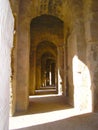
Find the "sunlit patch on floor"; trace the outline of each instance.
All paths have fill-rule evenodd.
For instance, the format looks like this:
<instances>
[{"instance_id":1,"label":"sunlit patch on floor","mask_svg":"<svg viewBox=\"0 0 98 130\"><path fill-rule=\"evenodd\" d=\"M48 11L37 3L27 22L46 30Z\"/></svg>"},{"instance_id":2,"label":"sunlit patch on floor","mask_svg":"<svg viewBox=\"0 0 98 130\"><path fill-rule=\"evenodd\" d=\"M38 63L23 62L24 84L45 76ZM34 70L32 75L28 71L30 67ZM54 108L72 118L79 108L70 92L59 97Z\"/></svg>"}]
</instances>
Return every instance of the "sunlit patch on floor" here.
<instances>
[{"instance_id":1,"label":"sunlit patch on floor","mask_svg":"<svg viewBox=\"0 0 98 130\"><path fill-rule=\"evenodd\" d=\"M81 111L81 112L78 110L65 103L63 100L63 97L58 95L44 95L42 96L30 96L30 101L31 105L28 109L28 111L24 113L19 113L15 115L17 116L11 117L10 118L10 130L19 130L20 128L24 128L34 126L43 124L57 121L64 119L66 119L73 116L78 115L85 113L87 112L85 111ZM54 96L54 100L50 100L53 99Z\"/></svg>"}]
</instances>

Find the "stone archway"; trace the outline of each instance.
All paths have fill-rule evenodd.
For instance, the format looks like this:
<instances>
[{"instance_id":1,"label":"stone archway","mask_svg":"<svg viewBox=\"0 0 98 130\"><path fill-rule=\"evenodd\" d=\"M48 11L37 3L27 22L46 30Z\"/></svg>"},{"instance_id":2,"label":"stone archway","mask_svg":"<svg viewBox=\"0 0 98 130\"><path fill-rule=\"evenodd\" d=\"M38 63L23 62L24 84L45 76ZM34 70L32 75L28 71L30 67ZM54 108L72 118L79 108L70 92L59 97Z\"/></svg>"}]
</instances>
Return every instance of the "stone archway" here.
<instances>
[{"instance_id":1,"label":"stone archway","mask_svg":"<svg viewBox=\"0 0 98 130\"><path fill-rule=\"evenodd\" d=\"M97 58L96 59L94 56L96 55L96 57L97 57L97 44L98 43L97 31L95 28L97 28L97 21L98 21L95 16L97 16L97 5L95 1L92 2L91 0L89 1L86 0L85 8L85 10L78 7L83 7L83 2L85 3L84 1L76 1L72 0L71 2L65 2L63 7L62 1L59 5L55 7L56 0L54 3L50 1L44 4L43 0L42 2L41 0L41 4L36 0L33 3L31 0L29 4L27 0L21 0L20 2L19 12L20 14L17 13L18 21L18 36L18 45L17 49L16 49L18 53L17 56L19 60L17 62L17 66L15 69L17 68L16 78L16 82L17 90L15 90L16 97L16 102L15 106L17 110L23 110L27 109L28 103L28 77L29 64L28 60L29 54L29 40L28 35L29 25L28 23L24 29L24 26L25 24L30 22L32 18L33 18L42 14L50 14L59 17L63 18L65 23L66 23L72 21L75 23L74 19L72 19L72 18L73 12L77 12L73 15L75 16L77 14L77 17L76 18L80 16L79 13L82 14L83 24L87 25L85 28L87 34L86 35L85 37L84 35L82 36L86 38L86 43L90 43L87 46L87 57L86 61L85 58L83 61L82 49L84 41L81 41L80 37L77 36L77 42L75 41L77 43L77 49L79 53L77 53L78 58L82 61L89 67L91 74L91 79L92 77L91 84L91 85L94 90L94 97L93 103L94 106L98 106L98 94L96 90L98 89L97 86L97 78L96 80L97 74ZM69 32L73 35L70 35L74 37L74 34L77 34L80 32L81 32L81 28L79 24L79 19L77 19L75 28L77 28L79 29L75 32ZM67 20L69 21L66 22L67 16L67 12L70 10L71 10L68 14L71 17ZM50 40L45 36L44 36L40 38L43 40ZM84 20L83 13L81 12L85 11L86 14L85 15L86 21ZM79 71L78 72L79 76L81 72L81 77L86 74ZM39 8L39 5L42 6L42 9L37 10L37 5ZM86 96L84 99L86 102L87 96L86 92L85 95ZM19 43L26 43L27 41L27 44L22 45ZM23 61L25 61L25 63L24 65L19 63L24 63ZM91 7L90 10L90 14L88 8ZM94 30L92 29L96 30L96 33L92 31ZM22 35L26 36L23 39ZM88 87L87 91L91 90ZM52 41L53 43L53 39L51 35L52 40L49 41ZM21 72L19 68L23 69L22 70ZM24 93L24 95L21 96L22 93ZM84 26L85 25L82 25L82 29ZM89 84L85 84L88 86L89 86ZM79 45L78 43L82 42ZM21 20L21 24L19 24L20 22ZM83 105L82 101L81 104L82 105ZM28 4L27 6L24 5ZM60 10L65 9L62 11ZM91 14L92 16L88 15ZM46 5L50 4L49 5L49 6ZM69 20L70 18L71 18L71 20ZM83 88L80 89L83 90ZM76 93L78 93L77 90ZM78 105L78 104L79 103L75 104ZM95 20L96 22L93 21ZM82 34L84 33L83 31ZM57 38L56 36L55 39ZM39 42L41 41L40 39ZM85 54L84 57L86 56ZM24 60L21 59L23 58ZM95 66L92 65L94 64ZM82 98L82 93L81 96ZM89 4L90 2L90 6ZM32 11L31 9L32 7ZM89 31L89 35L88 33Z\"/></svg>"},{"instance_id":2,"label":"stone archway","mask_svg":"<svg viewBox=\"0 0 98 130\"><path fill-rule=\"evenodd\" d=\"M42 81L45 75L43 75L42 73L46 74L45 73L45 71L46 69L48 73L47 74L47 78L50 78L48 77L49 75L49 68L46 68L52 65L52 62L56 64L57 60L57 47L52 43L48 41L44 41L38 44L40 45L37 46L37 50L36 54L37 52L36 57L37 58L36 61L37 61L36 64L36 76L37 82L36 80L37 86L36 84L37 89L42 86L43 86L42 83ZM39 78L40 76L39 81L38 80L38 76ZM49 60L49 64L48 62ZM39 76L38 75L39 73Z\"/></svg>"},{"instance_id":3,"label":"stone archway","mask_svg":"<svg viewBox=\"0 0 98 130\"><path fill-rule=\"evenodd\" d=\"M29 92L30 94L34 94L36 92L34 92L37 87L37 89L42 85L41 82L41 75L39 71L39 69L41 66L41 56L47 52L51 54L55 57L58 68L56 71L56 75L58 75L62 78L62 82L63 80L63 76L64 62L63 57L64 59L63 53L64 33L63 29L64 29L62 21L56 17L49 15L44 15L37 17L33 19L32 20L30 27L30 33L31 38L30 45L30 81ZM59 86L64 87L57 79L59 78L56 78L56 85ZM36 78L37 79L39 78L39 81L36 82ZM59 69L59 74L57 72ZM64 89L60 89L58 90L62 90ZM38 66L39 64L39 68ZM37 69L37 73L36 71ZM39 72L39 76L38 75Z\"/></svg>"},{"instance_id":4,"label":"stone archway","mask_svg":"<svg viewBox=\"0 0 98 130\"><path fill-rule=\"evenodd\" d=\"M55 82L55 77L56 69L55 71L56 63L55 58L52 54L47 52L48 53L44 53L41 58L41 85L42 87L46 87L50 86L51 87L56 85Z\"/></svg>"},{"instance_id":5,"label":"stone archway","mask_svg":"<svg viewBox=\"0 0 98 130\"><path fill-rule=\"evenodd\" d=\"M72 61L74 56L73 53L70 57L70 52L75 51L75 55L86 65L86 47L84 23L83 8L83 1L76 1L72 0L71 2L67 1L63 3L63 1L59 4L55 5L57 1L55 0L53 1L55 2L44 1L46 2L36 0L34 1L30 1L30 3L29 4L27 0L21 0L20 2L19 13L20 11L18 22L19 25L18 30L17 55L17 62L16 87L17 92L16 93L17 96L16 101L16 109L19 110L23 110L27 109L28 103L28 94L29 96L28 87L31 88L28 83L29 77L29 54L33 47L33 52L36 52L36 48L38 44L42 41L50 41L54 43L57 46L58 58L60 62L58 62L59 70L58 74L63 77L64 85L66 88L66 75L69 75L69 79L68 79L70 84L69 87L70 88L69 93L69 97L68 97L70 104L73 104L74 97L73 88L75 91L76 96L78 93L78 87L74 85L72 80L75 77L72 75L73 69L72 71L73 66ZM66 56L65 56L67 45L69 46L68 50L69 58L68 57L69 62L69 66L66 67ZM36 57L33 62L36 67ZM64 56L64 63L62 62L62 58L60 58ZM33 77L34 83L36 78L36 77L37 76ZM70 36L71 37L67 37L67 32ZM22 93L24 93L25 94L21 97ZM58 83L62 85L61 81ZM56 26L56 25L58 25L58 30ZM29 36L31 32L32 36ZM36 71L36 68L32 70ZM30 27L30 22L31 24L32 27ZM86 101L86 97L85 99L84 103ZM70 76L70 72L71 74L71 79ZM70 78L71 80L72 82L70 82ZM87 95L86 92L85 95ZM81 104L83 104L82 101ZM44 25L43 23L44 20ZM82 35L82 40L81 38ZM35 54L37 53L32 53ZM33 93L32 91L31 94ZM81 96L82 98L82 93Z\"/></svg>"}]
</instances>

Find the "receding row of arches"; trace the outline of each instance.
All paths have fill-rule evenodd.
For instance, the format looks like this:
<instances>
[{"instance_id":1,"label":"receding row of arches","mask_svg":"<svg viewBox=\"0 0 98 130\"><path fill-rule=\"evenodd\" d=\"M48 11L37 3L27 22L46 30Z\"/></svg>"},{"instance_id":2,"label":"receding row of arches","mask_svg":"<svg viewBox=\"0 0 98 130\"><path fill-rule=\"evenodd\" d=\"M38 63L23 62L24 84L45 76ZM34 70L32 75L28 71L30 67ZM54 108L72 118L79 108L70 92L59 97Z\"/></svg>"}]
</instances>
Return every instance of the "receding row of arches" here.
<instances>
[{"instance_id":1,"label":"receding row of arches","mask_svg":"<svg viewBox=\"0 0 98 130\"><path fill-rule=\"evenodd\" d=\"M60 94L64 94L69 104L75 106L76 110L82 111L83 110L91 111L98 106L98 100L97 74L98 70L97 57L97 53L98 47L97 43L98 39L97 34L97 18L96 20L97 12L97 2L90 0L81 1L75 0L58 2L60 1L54 0L53 2L47 1L41 2L43 1L36 0L28 2L27 0L15 1L17 0L10 0L12 6L13 12L15 19L14 36L14 43L12 61L12 81L10 84L11 88L11 110L13 115L15 111L22 110L27 110L29 103L29 95L34 95L37 90L43 87L54 87L56 93ZM1 47L1 60L0 65L2 66L1 73L1 84L2 88L1 97L1 104L3 109L1 111L1 117L5 117L5 125L8 121L4 114L4 113L8 113L8 108L9 100L8 102L9 92L8 87L10 78L10 50L12 41L13 25L13 20L12 13L10 7L9 1L5 0L0 6L2 10L1 13L1 32L5 32L11 35L3 35L6 33L1 33L2 37L1 38ZM4 128L6 126L0 127ZM3 122L0 124L4 124Z\"/></svg>"},{"instance_id":2,"label":"receding row of arches","mask_svg":"<svg viewBox=\"0 0 98 130\"><path fill-rule=\"evenodd\" d=\"M17 49L16 47L17 55L17 66L15 69L17 68L16 75L16 84L15 82L16 88L15 110L26 110L29 104L28 99L29 99L29 95L36 95L38 91L37 90L50 88L49 89L49 90L52 88L56 94L64 95L67 100L67 102L73 106L75 106L75 105L79 107L84 106L88 107L88 105L85 101L89 102L87 98L91 97L89 90L87 79L90 76L86 75L86 79L84 82L84 76L87 70L88 70L86 64L87 64L86 57L87 52L86 51L86 45L84 27L85 29L84 24L82 20L77 15L75 20L75 12L74 13L73 11L74 15L71 15L72 12L69 12L68 16L63 14L67 14L67 10L64 12L62 12L55 14L55 12L49 13L44 11L43 9L42 14L35 12L33 16L31 9L32 11L33 4L32 0L30 6L24 6L30 4L26 1L22 1L21 3L23 7L23 11L21 7L19 10L21 12L19 16L18 27ZM82 99L82 94L79 95L78 91L80 90L85 91L85 88L88 89L88 91L84 92L85 99ZM79 78L79 83L77 83L77 79L75 78ZM77 99L77 94L80 98ZM76 14L81 13L81 11L77 13ZM76 103L80 101L80 104ZM68 7L68 11L69 9L71 7ZM20 96L24 93L22 97ZM36 5L37 7L37 4L35 0ZM35 10L35 5L34 8ZM65 16L67 17L62 17Z\"/></svg>"},{"instance_id":3,"label":"receding row of arches","mask_svg":"<svg viewBox=\"0 0 98 130\"><path fill-rule=\"evenodd\" d=\"M62 93L63 88L58 92L60 86L63 87L62 85L64 81L63 80L63 75L61 74L64 68L63 64L64 64L63 46L64 44L64 24L61 20L56 17L49 15L43 15L36 18L31 21L30 32L31 32L30 37L31 35L30 50L30 85L29 94L31 94L31 95L36 93L36 90L38 90L42 88L46 89L49 88L54 88L56 94L57 93ZM59 77L60 77L61 81L59 81ZM61 59L61 63L59 63L60 61ZM40 38L40 42L39 40ZM58 72L59 71L61 72Z\"/></svg>"}]
</instances>

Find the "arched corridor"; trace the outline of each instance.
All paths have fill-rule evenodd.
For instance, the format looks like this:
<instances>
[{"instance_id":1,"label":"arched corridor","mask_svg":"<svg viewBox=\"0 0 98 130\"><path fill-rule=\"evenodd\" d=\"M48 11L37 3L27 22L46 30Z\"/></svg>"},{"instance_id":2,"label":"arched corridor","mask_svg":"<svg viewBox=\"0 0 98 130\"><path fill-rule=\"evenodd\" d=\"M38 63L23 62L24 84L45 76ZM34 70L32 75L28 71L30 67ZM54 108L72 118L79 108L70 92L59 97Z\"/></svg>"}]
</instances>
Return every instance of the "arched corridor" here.
<instances>
[{"instance_id":1,"label":"arched corridor","mask_svg":"<svg viewBox=\"0 0 98 130\"><path fill-rule=\"evenodd\" d=\"M98 2L95 0L4 0L0 0L0 72L1 76L0 81L0 86L2 91L0 93L0 101L1 105L0 110L0 122L1 120L0 130L8 130L9 110L12 119L20 118L20 114L17 118L18 113L23 115L25 119L28 113L34 120L36 114L42 113L42 114L49 114L48 116L52 117L51 114L52 112L61 117L66 118L77 115L85 113L94 112L98 111L98 70L98 17ZM70 112L67 117L64 116L68 113L66 112ZM81 129L81 124L79 125L80 129ZM61 115L58 113L63 112ZM53 120L53 123L57 120ZM66 108L67 105L68 111Z\"/></svg>"},{"instance_id":2,"label":"arched corridor","mask_svg":"<svg viewBox=\"0 0 98 130\"><path fill-rule=\"evenodd\" d=\"M62 61L64 60L62 56L61 57L59 57L60 53L63 51L64 35L63 23L59 18L49 15L42 15L33 19L32 19L30 27L30 48L30 87L29 91L30 95L37 93L34 91L37 90L41 88L43 86L45 91L45 88L50 86L54 87L56 93L61 93L63 92L58 92L60 85L59 81L58 80L58 71L59 69L61 74L63 70L62 66L63 67L64 62ZM61 64L59 64L60 59L62 59L62 60ZM62 81L64 76L63 75L62 77L60 73ZM60 52L60 46L62 49ZM62 53L63 56L63 52ZM62 70L60 69L62 68ZM63 80L62 82L64 82ZM62 87L64 87L63 85ZM49 93L49 90L48 91Z\"/></svg>"},{"instance_id":3,"label":"arched corridor","mask_svg":"<svg viewBox=\"0 0 98 130\"><path fill-rule=\"evenodd\" d=\"M78 109L74 109L74 108L67 104L65 104L66 102L65 97L60 95L54 94L51 95L48 95L30 96L30 104L28 110L24 112L18 112L13 116L15 117L10 117L10 130L40 130L38 129L45 130L43 129L48 130L51 128L53 130L55 129L60 130L66 130L64 129L71 130L97 130L98 128L98 122L97 124L98 117L98 113L87 113L87 111L85 112L81 111L83 112L78 111Z\"/></svg>"},{"instance_id":4,"label":"arched corridor","mask_svg":"<svg viewBox=\"0 0 98 130\"><path fill-rule=\"evenodd\" d=\"M94 97L93 93L93 89L91 89L92 81L92 75L89 67L91 67L88 52L89 47L88 42L89 37L86 33L89 25L85 26L87 24L84 20L89 18L85 15L90 9L90 4L86 10L86 5L91 3L80 1L75 2L74 0L70 2L66 1L55 1L57 0L51 1L30 1L30 3L26 0L22 0L15 6L13 2L12 8L16 8L18 11L15 16L16 20L16 24L15 29L17 30L15 36L16 40L15 41L16 46L14 46L14 55L13 59L14 66L13 64L12 89L12 100L13 98L12 107L12 115L17 111L24 111L28 109L29 103L29 96L33 95L32 96L40 94L56 94L64 96L68 104L82 111L86 110L87 111L92 111L93 107L92 105L94 101L97 103L96 99ZM16 57L16 61L14 57Z\"/></svg>"}]
</instances>

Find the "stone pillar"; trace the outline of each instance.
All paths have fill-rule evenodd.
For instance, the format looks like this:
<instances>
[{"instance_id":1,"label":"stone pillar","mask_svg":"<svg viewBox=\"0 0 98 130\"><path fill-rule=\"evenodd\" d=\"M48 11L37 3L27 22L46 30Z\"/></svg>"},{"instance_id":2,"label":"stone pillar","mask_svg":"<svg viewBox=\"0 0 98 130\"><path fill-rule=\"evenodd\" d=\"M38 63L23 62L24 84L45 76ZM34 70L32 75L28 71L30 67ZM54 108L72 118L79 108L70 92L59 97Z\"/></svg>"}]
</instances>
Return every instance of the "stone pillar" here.
<instances>
[{"instance_id":1,"label":"stone pillar","mask_svg":"<svg viewBox=\"0 0 98 130\"><path fill-rule=\"evenodd\" d=\"M85 26L86 34L87 50L87 64L89 68L91 77L91 82L92 98L92 110L94 111L98 111L98 89L97 85L98 85L97 83L98 81L97 77L98 73L98 61L97 63L98 59L97 60L98 56L98 50L97 52L98 48L98 1L96 0L92 0L91 5L89 5L89 8L86 14L85 19Z\"/></svg>"},{"instance_id":2,"label":"stone pillar","mask_svg":"<svg viewBox=\"0 0 98 130\"><path fill-rule=\"evenodd\" d=\"M67 88L69 86L65 86L67 85L67 80L66 82L67 78L67 75L68 77L67 72L67 42L66 45L64 43L64 83L63 94L67 96L67 92L66 94Z\"/></svg>"},{"instance_id":3,"label":"stone pillar","mask_svg":"<svg viewBox=\"0 0 98 130\"><path fill-rule=\"evenodd\" d=\"M73 62L74 57L77 56L77 45L76 36L75 29L73 29L73 31L69 34L71 35L66 34L68 35L66 41L67 39L66 43L65 47L66 45L66 51L65 49L66 53L66 69L65 67L66 71L66 88L67 86L66 90L66 94L69 104L73 105L74 107L74 103L75 97L74 99L75 91L75 85L73 80L76 79L77 82L76 76L75 78L74 72L75 71L75 73L77 73L76 70L75 70L73 69L74 67L75 66L75 67L77 69L76 65L73 65L75 64Z\"/></svg>"},{"instance_id":4,"label":"stone pillar","mask_svg":"<svg viewBox=\"0 0 98 130\"><path fill-rule=\"evenodd\" d=\"M31 54L30 61L30 93L31 95L35 93L36 85L36 47L33 47Z\"/></svg>"},{"instance_id":5,"label":"stone pillar","mask_svg":"<svg viewBox=\"0 0 98 130\"><path fill-rule=\"evenodd\" d=\"M70 35L70 31L68 27L67 29L65 25L64 27L64 46L63 44L64 52L64 85L63 94L66 96L68 96L68 39Z\"/></svg>"},{"instance_id":6,"label":"stone pillar","mask_svg":"<svg viewBox=\"0 0 98 130\"><path fill-rule=\"evenodd\" d=\"M17 44L18 40L17 42L18 38L18 17L19 5L19 1L17 1L13 0L12 2L11 0L11 4L14 17L14 38L12 51L11 58L12 58L11 61L12 74L11 78L12 77L11 87L10 96L10 102L11 100L10 109L10 116L14 115L16 108L16 82L17 68Z\"/></svg>"},{"instance_id":7,"label":"stone pillar","mask_svg":"<svg viewBox=\"0 0 98 130\"><path fill-rule=\"evenodd\" d=\"M12 74L11 79L12 77L10 92L10 116L14 115L15 111L16 107L15 109L16 105L16 76L17 70L16 72L17 60L17 50L16 52L17 48L16 50L17 47L16 42L17 44L16 31L16 15L14 15L14 22L15 20L14 25L14 32L13 45L11 57L12 58L11 61Z\"/></svg>"},{"instance_id":8,"label":"stone pillar","mask_svg":"<svg viewBox=\"0 0 98 130\"><path fill-rule=\"evenodd\" d=\"M18 35L17 50L17 67L16 82L16 108L17 111L23 111L27 109L28 108L29 100L29 91L28 93L29 87L29 48L30 50L29 41L29 25L25 20L25 22L24 24L24 20L20 20L22 19L21 15L19 15L18 24Z\"/></svg>"},{"instance_id":9,"label":"stone pillar","mask_svg":"<svg viewBox=\"0 0 98 130\"><path fill-rule=\"evenodd\" d=\"M9 103L10 91L11 79L10 75L11 77L11 52L13 41L13 33L14 23L14 19L12 15L12 12L10 7L9 0L0 0L0 130L8 130L9 124Z\"/></svg>"},{"instance_id":10,"label":"stone pillar","mask_svg":"<svg viewBox=\"0 0 98 130\"><path fill-rule=\"evenodd\" d=\"M64 93L62 92L63 90L63 86L64 88L63 84L64 80L63 82L64 78L63 80L64 71L63 73L64 69L64 59L63 55L64 57L63 52L63 46L59 46L57 47L58 53L58 59L57 63L58 73L58 93L60 94Z\"/></svg>"},{"instance_id":11,"label":"stone pillar","mask_svg":"<svg viewBox=\"0 0 98 130\"><path fill-rule=\"evenodd\" d=\"M39 61L41 60L37 61L36 72L36 89L40 89L41 85L41 61Z\"/></svg>"},{"instance_id":12,"label":"stone pillar","mask_svg":"<svg viewBox=\"0 0 98 130\"><path fill-rule=\"evenodd\" d=\"M85 24L86 33L87 49L87 63L90 71L91 77L91 82L92 98L92 103L93 111L98 111L98 9L97 11L98 7L98 1L93 0L95 1L92 2L92 10L93 10L91 14L92 14L92 18L91 16L88 20L87 18Z\"/></svg>"},{"instance_id":13,"label":"stone pillar","mask_svg":"<svg viewBox=\"0 0 98 130\"><path fill-rule=\"evenodd\" d=\"M80 111L85 111L90 112L91 110L91 93L90 84L91 86L90 72L87 64L86 57L86 49L87 45L86 47L85 35L84 22L80 19L79 18L77 25L76 23L74 34L75 32L76 46L76 53L74 50L73 57L73 76L74 90L73 88L74 96L74 104L76 108ZM79 93L80 92L82 93Z\"/></svg>"}]
</instances>

